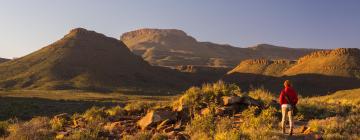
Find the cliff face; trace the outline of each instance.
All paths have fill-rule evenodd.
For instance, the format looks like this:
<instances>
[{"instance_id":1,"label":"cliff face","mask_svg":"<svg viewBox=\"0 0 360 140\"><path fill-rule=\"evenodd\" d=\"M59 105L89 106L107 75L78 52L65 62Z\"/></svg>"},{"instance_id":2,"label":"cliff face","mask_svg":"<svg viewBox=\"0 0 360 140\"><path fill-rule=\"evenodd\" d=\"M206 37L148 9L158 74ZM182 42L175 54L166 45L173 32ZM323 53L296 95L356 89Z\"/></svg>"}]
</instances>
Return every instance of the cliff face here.
<instances>
[{"instance_id":1,"label":"cliff face","mask_svg":"<svg viewBox=\"0 0 360 140\"><path fill-rule=\"evenodd\" d=\"M294 60L316 50L313 49L295 49L265 44L261 44L247 48L242 48L208 42L200 42L188 35L184 31L173 29L141 29L125 33L121 36L121 40L129 47L132 52L143 57L147 61L151 64L155 65L175 67L182 65L194 65L216 67L235 67L240 61L248 59L257 59L261 58L266 59L285 59Z\"/></svg>"}]
</instances>

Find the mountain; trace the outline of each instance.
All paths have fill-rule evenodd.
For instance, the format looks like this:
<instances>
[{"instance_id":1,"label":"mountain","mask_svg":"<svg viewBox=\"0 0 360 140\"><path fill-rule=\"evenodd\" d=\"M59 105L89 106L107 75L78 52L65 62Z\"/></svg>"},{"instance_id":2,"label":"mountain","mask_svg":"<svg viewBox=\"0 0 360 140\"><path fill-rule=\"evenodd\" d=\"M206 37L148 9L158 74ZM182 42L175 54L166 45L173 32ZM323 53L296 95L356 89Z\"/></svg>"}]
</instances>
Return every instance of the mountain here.
<instances>
[{"instance_id":1,"label":"mountain","mask_svg":"<svg viewBox=\"0 0 360 140\"><path fill-rule=\"evenodd\" d=\"M151 66L139 56L135 55L127 48L125 44L118 40L113 38L107 37L105 35L81 28L77 28L72 30L61 39L37 51L23 57L0 64L0 87L5 88L22 88L59 89L85 89L96 90L126 88L138 88L143 87L147 88L176 87L182 83L187 83L178 79L174 70Z\"/></svg>"},{"instance_id":2,"label":"mountain","mask_svg":"<svg viewBox=\"0 0 360 140\"><path fill-rule=\"evenodd\" d=\"M315 51L314 49L304 49L298 48L298 49L282 47L266 44L259 44L255 46L247 48L242 48L208 42L200 42L188 35L183 31L175 29L150 29L146 28L125 33L119 38L128 46L130 50L136 54L141 56L152 65L167 66L174 67L182 65L195 65L217 67L234 67L241 61L247 59L256 59L260 58L267 59L287 59L294 60L300 57Z\"/></svg>"},{"instance_id":3,"label":"mountain","mask_svg":"<svg viewBox=\"0 0 360 140\"><path fill-rule=\"evenodd\" d=\"M338 90L360 88L360 50L351 48L339 48L339 49L320 51L314 52L301 58L297 61L279 60L275 60L255 59L242 61L239 65L227 73L223 78L223 80L231 83L236 83L246 90L255 87L264 87L277 93L282 87L282 82L288 79L292 81L299 92L306 96L325 95L330 92L334 92Z\"/></svg>"},{"instance_id":4,"label":"mountain","mask_svg":"<svg viewBox=\"0 0 360 140\"><path fill-rule=\"evenodd\" d=\"M290 68L283 73L286 75L293 75L310 73L317 74L336 76L347 77L355 77L360 78L360 49L354 48L338 48L338 49L322 51L315 52L305 56L299 59L298 63Z\"/></svg>"},{"instance_id":5,"label":"mountain","mask_svg":"<svg viewBox=\"0 0 360 140\"><path fill-rule=\"evenodd\" d=\"M7 62L5 61L9 61L9 59L1 58L0 59L0 63Z\"/></svg>"},{"instance_id":6,"label":"mountain","mask_svg":"<svg viewBox=\"0 0 360 140\"><path fill-rule=\"evenodd\" d=\"M287 70L290 67L294 65L296 61L284 60L276 60L258 59L250 59L242 61L238 66L237 66L226 74L239 73L248 73L264 75L276 76L280 76L284 74L282 73Z\"/></svg>"}]
</instances>

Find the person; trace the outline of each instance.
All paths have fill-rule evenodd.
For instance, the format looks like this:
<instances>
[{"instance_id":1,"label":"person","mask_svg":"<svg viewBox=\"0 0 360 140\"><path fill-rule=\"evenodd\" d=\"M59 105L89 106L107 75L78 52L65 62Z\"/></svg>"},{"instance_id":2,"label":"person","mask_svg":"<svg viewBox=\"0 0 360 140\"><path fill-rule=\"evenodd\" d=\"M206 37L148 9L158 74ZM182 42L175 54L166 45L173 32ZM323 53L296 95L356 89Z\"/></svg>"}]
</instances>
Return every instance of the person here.
<instances>
[{"instance_id":1,"label":"person","mask_svg":"<svg viewBox=\"0 0 360 140\"><path fill-rule=\"evenodd\" d=\"M290 128L290 132L289 135L292 135L293 133L293 109L297 103L298 102L298 98L297 94L293 88L291 82L288 80L287 79L284 83L284 89L281 91L279 99L279 102L281 106L282 114L282 119L281 123L282 129L283 134L285 134L285 125L286 115L288 115Z\"/></svg>"}]
</instances>

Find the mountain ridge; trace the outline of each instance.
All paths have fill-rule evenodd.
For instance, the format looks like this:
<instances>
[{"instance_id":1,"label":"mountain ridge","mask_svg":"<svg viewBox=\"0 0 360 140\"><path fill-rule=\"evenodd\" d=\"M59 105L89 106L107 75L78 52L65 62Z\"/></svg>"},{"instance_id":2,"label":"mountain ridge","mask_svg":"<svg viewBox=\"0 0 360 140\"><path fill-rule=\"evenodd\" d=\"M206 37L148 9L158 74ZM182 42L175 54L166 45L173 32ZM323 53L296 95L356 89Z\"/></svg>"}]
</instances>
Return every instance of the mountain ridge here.
<instances>
[{"instance_id":1,"label":"mountain ridge","mask_svg":"<svg viewBox=\"0 0 360 140\"><path fill-rule=\"evenodd\" d=\"M41 49L23 57L0 64L0 87L5 88L56 89L113 89L119 87L157 87L178 86L177 82L181 83L172 71L162 68L154 67L150 65L140 57L134 54L121 42L114 38L111 38L99 33L81 28L75 28L59 40ZM168 76L166 77L158 76L160 73Z\"/></svg>"},{"instance_id":2,"label":"mountain ridge","mask_svg":"<svg viewBox=\"0 0 360 140\"><path fill-rule=\"evenodd\" d=\"M248 59L287 59L294 60L300 57L315 51L318 49L291 48L281 47L268 44L260 44L250 47L245 48L235 47L230 45L218 44L210 42L203 42L197 41L194 37L190 36L183 31L175 29L156 29L146 28L144 29L140 29L124 33L120 38L129 48L132 51L136 54L141 56L152 65L175 67L183 65L196 65L216 67L235 67L240 61Z\"/></svg>"}]
</instances>

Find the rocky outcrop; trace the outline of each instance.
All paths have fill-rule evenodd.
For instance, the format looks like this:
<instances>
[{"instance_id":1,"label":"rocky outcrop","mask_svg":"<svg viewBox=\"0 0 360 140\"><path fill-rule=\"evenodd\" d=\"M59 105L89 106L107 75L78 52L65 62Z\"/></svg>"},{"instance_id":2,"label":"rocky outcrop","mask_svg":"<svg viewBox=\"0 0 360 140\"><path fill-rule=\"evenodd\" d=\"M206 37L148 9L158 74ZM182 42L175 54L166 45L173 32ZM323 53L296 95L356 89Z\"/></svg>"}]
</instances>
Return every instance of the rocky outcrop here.
<instances>
[{"instance_id":1,"label":"rocky outcrop","mask_svg":"<svg viewBox=\"0 0 360 140\"><path fill-rule=\"evenodd\" d=\"M149 127L150 126L160 123L166 120L170 121L174 121L178 118L177 117L176 113L170 110L166 109L155 109L150 111L142 118L137 122L138 126L143 130Z\"/></svg>"}]
</instances>

